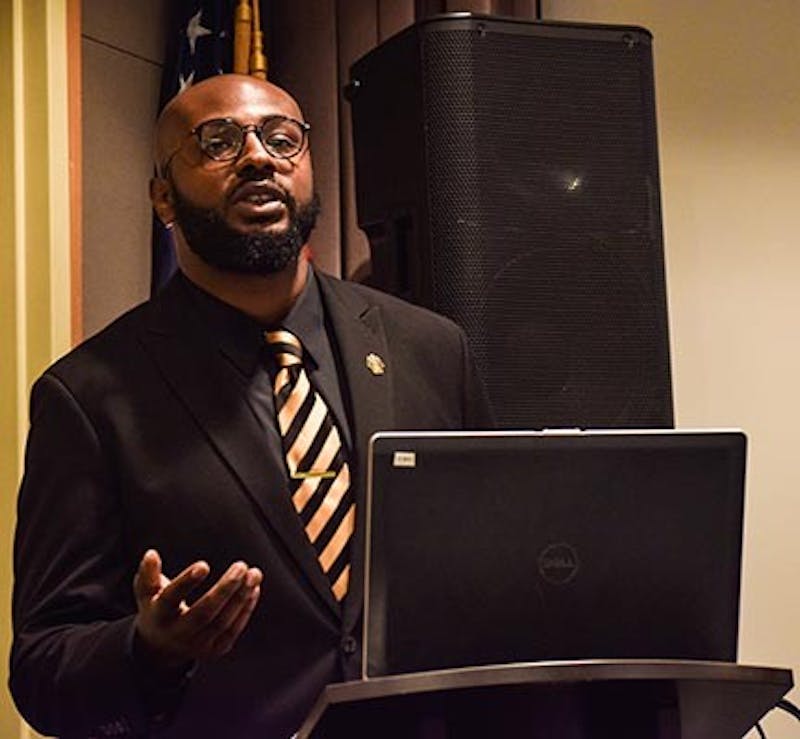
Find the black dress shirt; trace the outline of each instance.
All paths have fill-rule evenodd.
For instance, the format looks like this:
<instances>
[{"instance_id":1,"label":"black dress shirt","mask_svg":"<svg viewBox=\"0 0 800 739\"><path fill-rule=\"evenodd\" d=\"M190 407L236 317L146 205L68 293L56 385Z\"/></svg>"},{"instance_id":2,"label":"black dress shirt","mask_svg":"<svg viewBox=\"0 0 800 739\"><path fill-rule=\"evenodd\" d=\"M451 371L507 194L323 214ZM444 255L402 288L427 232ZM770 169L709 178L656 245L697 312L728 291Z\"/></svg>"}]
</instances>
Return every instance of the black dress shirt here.
<instances>
[{"instance_id":1,"label":"black dress shirt","mask_svg":"<svg viewBox=\"0 0 800 739\"><path fill-rule=\"evenodd\" d=\"M235 375L242 384L247 402L264 430L268 451L278 460L282 460L284 455L274 407L273 383L278 367L264 337L265 331L281 327L291 332L300 340L304 348L304 363L310 380L329 406L337 422L342 440L348 451L352 449L350 425L345 409L346 390L341 384L335 345L325 319L324 305L313 270L310 266L306 285L288 314L278 326L265 326L237 309L207 293L183 276L178 277L191 296L192 305L198 311L198 318L212 343L216 344L235 369Z\"/></svg>"}]
</instances>

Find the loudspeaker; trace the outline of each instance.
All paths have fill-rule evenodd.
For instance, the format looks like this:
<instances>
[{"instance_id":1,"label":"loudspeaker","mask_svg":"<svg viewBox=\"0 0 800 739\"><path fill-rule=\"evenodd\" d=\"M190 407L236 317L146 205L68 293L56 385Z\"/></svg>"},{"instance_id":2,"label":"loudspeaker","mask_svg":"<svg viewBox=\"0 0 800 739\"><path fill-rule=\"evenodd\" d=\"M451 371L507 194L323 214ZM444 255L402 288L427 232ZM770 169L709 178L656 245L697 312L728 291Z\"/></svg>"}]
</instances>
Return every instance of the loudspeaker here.
<instances>
[{"instance_id":1,"label":"loudspeaker","mask_svg":"<svg viewBox=\"0 0 800 739\"><path fill-rule=\"evenodd\" d=\"M651 35L643 28L534 22L454 13L421 21L380 45L353 65L346 94L352 105L358 218L371 243L373 284L451 317L464 328L501 428L581 427L670 427L673 421L651 42Z\"/></svg>"}]
</instances>

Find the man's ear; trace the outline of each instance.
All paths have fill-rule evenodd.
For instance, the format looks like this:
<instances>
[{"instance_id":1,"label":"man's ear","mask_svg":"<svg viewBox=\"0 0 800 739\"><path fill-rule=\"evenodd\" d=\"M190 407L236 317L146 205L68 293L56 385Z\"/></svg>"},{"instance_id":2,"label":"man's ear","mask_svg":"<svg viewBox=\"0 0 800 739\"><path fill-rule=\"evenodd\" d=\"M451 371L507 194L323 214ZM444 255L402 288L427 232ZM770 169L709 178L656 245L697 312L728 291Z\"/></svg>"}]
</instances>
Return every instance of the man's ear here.
<instances>
[{"instance_id":1,"label":"man's ear","mask_svg":"<svg viewBox=\"0 0 800 739\"><path fill-rule=\"evenodd\" d=\"M161 223L168 227L174 222L175 218L174 198L170 182L164 178L156 176L150 179L149 189L152 206Z\"/></svg>"}]
</instances>

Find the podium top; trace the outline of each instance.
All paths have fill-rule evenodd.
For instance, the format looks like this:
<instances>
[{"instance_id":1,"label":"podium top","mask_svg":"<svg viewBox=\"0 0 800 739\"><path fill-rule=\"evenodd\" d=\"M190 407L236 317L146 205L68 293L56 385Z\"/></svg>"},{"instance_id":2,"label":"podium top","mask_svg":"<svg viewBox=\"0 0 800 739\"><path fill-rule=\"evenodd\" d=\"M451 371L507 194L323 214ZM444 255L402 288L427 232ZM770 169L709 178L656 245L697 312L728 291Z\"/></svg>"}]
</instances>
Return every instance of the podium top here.
<instances>
[{"instance_id":1,"label":"podium top","mask_svg":"<svg viewBox=\"0 0 800 739\"><path fill-rule=\"evenodd\" d=\"M328 685L297 734L298 739L340 736L336 731L328 732L325 728L331 717L345 709L349 716L358 716L358 706L371 705L370 720L375 720L376 706L388 725L394 711L401 711L406 719L418 709L430 717L431 706L446 715L448 699L461 711L468 705L482 711L513 691L518 698L522 688L526 703L542 695L552 698L554 689L561 692L602 690L612 685L618 698L628 691L639 700L649 692L658 694L659 705L663 707L665 685L678 715L679 729L662 735L687 739L740 737L794 686L790 669L719 662L668 660L582 660L508 664L441 670L368 679Z\"/></svg>"}]
</instances>

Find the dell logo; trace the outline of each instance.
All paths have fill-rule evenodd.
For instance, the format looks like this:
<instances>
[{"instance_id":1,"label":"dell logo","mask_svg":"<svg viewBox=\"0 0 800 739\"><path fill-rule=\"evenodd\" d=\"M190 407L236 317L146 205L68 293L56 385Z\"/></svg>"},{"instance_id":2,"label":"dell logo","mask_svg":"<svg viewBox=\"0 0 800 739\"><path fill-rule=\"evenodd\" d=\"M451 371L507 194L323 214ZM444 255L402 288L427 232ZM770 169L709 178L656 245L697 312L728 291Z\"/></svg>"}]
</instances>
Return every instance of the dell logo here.
<instances>
[{"instance_id":1,"label":"dell logo","mask_svg":"<svg viewBox=\"0 0 800 739\"><path fill-rule=\"evenodd\" d=\"M539 572L543 579L553 584L558 585L566 584L576 577L580 564L576 550L570 545L566 543L558 543L547 546L540 554L537 560Z\"/></svg>"}]
</instances>

